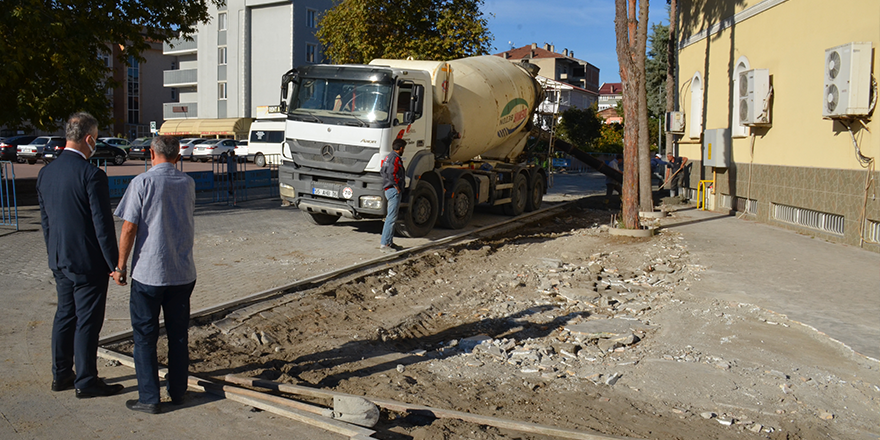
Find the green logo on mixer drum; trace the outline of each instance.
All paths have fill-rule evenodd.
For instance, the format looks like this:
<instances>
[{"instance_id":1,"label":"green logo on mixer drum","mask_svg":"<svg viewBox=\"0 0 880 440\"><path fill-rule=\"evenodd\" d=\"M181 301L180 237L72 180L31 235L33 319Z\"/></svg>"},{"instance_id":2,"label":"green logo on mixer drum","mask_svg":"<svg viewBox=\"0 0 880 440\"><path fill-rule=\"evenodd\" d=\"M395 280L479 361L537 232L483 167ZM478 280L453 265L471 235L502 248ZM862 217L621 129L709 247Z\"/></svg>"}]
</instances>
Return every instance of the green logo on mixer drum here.
<instances>
[{"instance_id":1,"label":"green logo on mixer drum","mask_svg":"<svg viewBox=\"0 0 880 440\"><path fill-rule=\"evenodd\" d=\"M498 137L505 137L518 130L524 123L528 117L529 109L528 103L525 99L519 98L515 98L507 103L500 116L499 125L509 125L501 129L497 133Z\"/></svg>"}]
</instances>

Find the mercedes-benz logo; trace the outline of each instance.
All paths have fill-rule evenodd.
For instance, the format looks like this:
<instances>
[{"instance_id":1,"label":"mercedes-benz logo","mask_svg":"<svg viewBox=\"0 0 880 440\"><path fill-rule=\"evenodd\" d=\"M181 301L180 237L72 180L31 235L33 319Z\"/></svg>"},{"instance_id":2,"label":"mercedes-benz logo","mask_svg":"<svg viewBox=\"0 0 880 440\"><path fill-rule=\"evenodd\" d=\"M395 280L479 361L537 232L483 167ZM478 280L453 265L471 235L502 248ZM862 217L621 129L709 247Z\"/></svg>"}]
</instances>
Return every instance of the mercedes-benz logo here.
<instances>
[{"instance_id":1,"label":"mercedes-benz logo","mask_svg":"<svg viewBox=\"0 0 880 440\"><path fill-rule=\"evenodd\" d=\"M323 158L325 161L329 161L333 159L335 151L333 146L329 144L323 146L321 150L321 154Z\"/></svg>"}]
</instances>

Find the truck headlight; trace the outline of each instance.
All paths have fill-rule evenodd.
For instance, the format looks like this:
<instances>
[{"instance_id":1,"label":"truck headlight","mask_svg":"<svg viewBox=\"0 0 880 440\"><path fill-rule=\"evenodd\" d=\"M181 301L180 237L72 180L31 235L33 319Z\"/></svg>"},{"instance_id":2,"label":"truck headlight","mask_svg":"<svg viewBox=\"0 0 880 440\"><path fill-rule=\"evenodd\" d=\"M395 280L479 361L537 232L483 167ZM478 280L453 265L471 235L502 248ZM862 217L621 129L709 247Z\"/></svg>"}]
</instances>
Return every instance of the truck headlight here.
<instances>
[{"instance_id":1,"label":"truck headlight","mask_svg":"<svg viewBox=\"0 0 880 440\"><path fill-rule=\"evenodd\" d=\"M296 193L295 188L291 186L283 183L279 183L279 192L281 197L286 198L292 198L290 199L296 198Z\"/></svg>"},{"instance_id":2,"label":"truck headlight","mask_svg":"<svg viewBox=\"0 0 880 440\"><path fill-rule=\"evenodd\" d=\"M377 209L381 209L383 205L383 198L380 196L361 196L359 199L360 208Z\"/></svg>"}]
</instances>

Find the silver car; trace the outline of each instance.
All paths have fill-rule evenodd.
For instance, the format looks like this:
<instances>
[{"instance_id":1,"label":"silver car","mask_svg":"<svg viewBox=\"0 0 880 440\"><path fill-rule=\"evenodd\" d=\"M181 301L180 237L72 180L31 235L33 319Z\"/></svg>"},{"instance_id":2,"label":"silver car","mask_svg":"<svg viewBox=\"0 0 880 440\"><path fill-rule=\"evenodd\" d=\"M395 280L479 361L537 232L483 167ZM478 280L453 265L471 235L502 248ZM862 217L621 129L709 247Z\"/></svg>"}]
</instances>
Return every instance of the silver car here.
<instances>
[{"instance_id":1,"label":"silver car","mask_svg":"<svg viewBox=\"0 0 880 440\"><path fill-rule=\"evenodd\" d=\"M17 148L17 156L19 161L34 164L43 157L44 149L47 143L54 138L61 138L57 136L41 136L34 139L30 144L20 145Z\"/></svg>"},{"instance_id":2,"label":"silver car","mask_svg":"<svg viewBox=\"0 0 880 440\"><path fill-rule=\"evenodd\" d=\"M206 162L214 158L218 158L221 160L225 160L227 156L234 153L236 145L236 141L231 139L211 139L195 145L192 160L199 160L203 162Z\"/></svg>"},{"instance_id":3,"label":"silver car","mask_svg":"<svg viewBox=\"0 0 880 440\"><path fill-rule=\"evenodd\" d=\"M210 139L204 138L185 138L180 140L180 154L184 160L185 159L192 160L195 145L202 143Z\"/></svg>"}]
</instances>

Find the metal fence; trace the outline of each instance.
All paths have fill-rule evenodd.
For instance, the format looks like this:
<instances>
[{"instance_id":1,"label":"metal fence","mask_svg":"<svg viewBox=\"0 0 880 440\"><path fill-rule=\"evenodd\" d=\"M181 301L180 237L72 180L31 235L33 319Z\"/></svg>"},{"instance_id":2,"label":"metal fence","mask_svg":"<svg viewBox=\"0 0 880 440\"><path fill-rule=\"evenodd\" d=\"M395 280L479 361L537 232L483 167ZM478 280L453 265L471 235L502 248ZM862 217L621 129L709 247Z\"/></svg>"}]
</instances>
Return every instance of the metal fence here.
<instances>
[{"instance_id":1,"label":"metal fence","mask_svg":"<svg viewBox=\"0 0 880 440\"><path fill-rule=\"evenodd\" d=\"M19 229L19 222L15 184L15 179L14 164L9 161L0 161L0 225L7 226L14 226L17 232Z\"/></svg>"}]
</instances>

